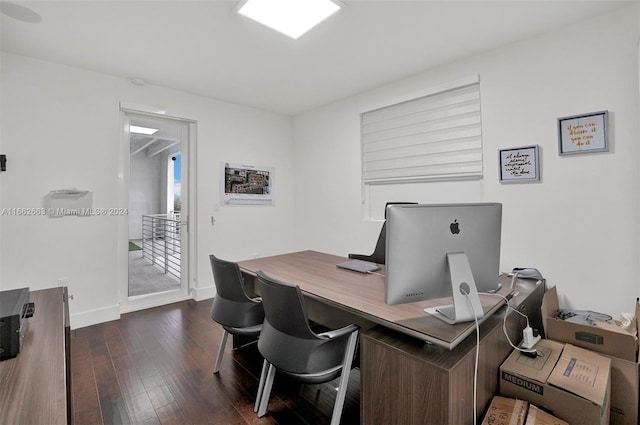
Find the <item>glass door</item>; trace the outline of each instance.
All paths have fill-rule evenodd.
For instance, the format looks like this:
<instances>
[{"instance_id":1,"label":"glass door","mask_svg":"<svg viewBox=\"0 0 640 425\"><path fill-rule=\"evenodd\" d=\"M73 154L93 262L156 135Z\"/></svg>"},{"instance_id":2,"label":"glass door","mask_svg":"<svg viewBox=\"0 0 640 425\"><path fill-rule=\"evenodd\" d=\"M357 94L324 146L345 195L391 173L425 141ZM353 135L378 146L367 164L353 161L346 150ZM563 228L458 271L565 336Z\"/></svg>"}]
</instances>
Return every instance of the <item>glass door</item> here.
<instances>
[{"instance_id":1,"label":"glass door","mask_svg":"<svg viewBox=\"0 0 640 425\"><path fill-rule=\"evenodd\" d=\"M164 304L188 298L188 246L188 227L189 219L188 202L189 172L188 155L190 126L188 122L157 116L126 112L124 117L127 146L128 204L127 243L127 279L121 290L121 310L130 311Z\"/></svg>"}]
</instances>

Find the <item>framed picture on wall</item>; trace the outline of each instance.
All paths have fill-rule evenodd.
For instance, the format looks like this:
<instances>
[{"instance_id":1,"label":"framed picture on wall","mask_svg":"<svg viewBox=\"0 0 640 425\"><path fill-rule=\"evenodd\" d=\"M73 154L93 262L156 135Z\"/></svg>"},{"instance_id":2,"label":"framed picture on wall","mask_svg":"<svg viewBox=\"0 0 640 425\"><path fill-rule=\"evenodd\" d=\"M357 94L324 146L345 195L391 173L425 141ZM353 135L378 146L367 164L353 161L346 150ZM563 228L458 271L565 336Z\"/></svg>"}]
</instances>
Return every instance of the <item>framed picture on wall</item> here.
<instances>
[{"instance_id":1,"label":"framed picture on wall","mask_svg":"<svg viewBox=\"0 0 640 425\"><path fill-rule=\"evenodd\" d=\"M560 118L558 120L559 156L598 152L605 152L609 150L608 139L608 111L601 111L591 113Z\"/></svg>"},{"instance_id":2,"label":"framed picture on wall","mask_svg":"<svg viewBox=\"0 0 640 425\"><path fill-rule=\"evenodd\" d=\"M540 178L539 151L538 145L532 145L530 146L502 149L499 150L500 183L516 183L539 182Z\"/></svg>"},{"instance_id":3,"label":"framed picture on wall","mask_svg":"<svg viewBox=\"0 0 640 425\"><path fill-rule=\"evenodd\" d=\"M274 167L270 167L236 164L231 164L227 162L221 163L220 196L220 202L222 206L243 205L260 205L275 206L274 189Z\"/></svg>"}]
</instances>

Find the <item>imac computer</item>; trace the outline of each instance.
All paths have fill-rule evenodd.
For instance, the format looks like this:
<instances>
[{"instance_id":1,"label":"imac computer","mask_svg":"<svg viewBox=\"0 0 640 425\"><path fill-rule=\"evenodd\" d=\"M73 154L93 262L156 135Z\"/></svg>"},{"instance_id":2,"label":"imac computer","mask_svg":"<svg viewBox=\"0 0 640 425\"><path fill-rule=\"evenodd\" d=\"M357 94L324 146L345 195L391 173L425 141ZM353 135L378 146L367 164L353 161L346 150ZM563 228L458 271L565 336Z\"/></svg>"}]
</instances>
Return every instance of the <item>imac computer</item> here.
<instances>
[{"instance_id":1,"label":"imac computer","mask_svg":"<svg viewBox=\"0 0 640 425\"><path fill-rule=\"evenodd\" d=\"M390 205L387 209L387 220L385 300L389 305L449 297L453 297L453 304L424 310L450 324L480 319L485 315L477 292L492 292L498 289L501 234L502 205L498 203L479 203L475 204L403 205Z\"/></svg>"}]
</instances>

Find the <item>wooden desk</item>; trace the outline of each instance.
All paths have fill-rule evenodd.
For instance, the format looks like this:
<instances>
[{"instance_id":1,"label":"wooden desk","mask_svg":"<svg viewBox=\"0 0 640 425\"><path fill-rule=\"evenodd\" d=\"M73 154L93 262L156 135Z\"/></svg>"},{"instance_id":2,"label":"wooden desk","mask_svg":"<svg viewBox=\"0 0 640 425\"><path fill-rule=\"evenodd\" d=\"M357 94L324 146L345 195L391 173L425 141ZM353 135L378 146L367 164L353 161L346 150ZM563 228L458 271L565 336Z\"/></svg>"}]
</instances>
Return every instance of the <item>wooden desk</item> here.
<instances>
[{"instance_id":1,"label":"wooden desk","mask_svg":"<svg viewBox=\"0 0 640 425\"><path fill-rule=\"evenodd\" d=\"M63 424L72 422L69 357L69 324L66 291L65 287L34 291L30 292L30 300L35 303L35 315L28 319L28 328L22 348L17 357L0 362L0 424L27 424L31 425L46 424Z\"/></svg>"},{"instance_id":2,"label":"wooden desk","mask_svg":"<svg viewBox=\"0 0 640 425\"><path fill-rule=\"evenodd\" d=\"M310 320L336 328L353 322L361 327L361 423L372 424L471 424L473 413L473 364L475 349L474 322L449 325L425 313L423 308L446 304L444 300L395 305L387 305L384 300L384 279L381 275L359 273L336 268L345 258L312 251L294 253L239 262L249 286L258 270L277 279L299 285L304 294ZM480 366L478 381L478 415L481 415L498 389L498 368L512 350L501 329L506 308L502 308L481 325ZM542 330L539 308L545 287L530 280L518 280L516 288L519 293L511 301L511 305L528 315L532 328ZM526 321L516 314L509 314L507 321L507 330L514 343L519 341ZM501 295L510 293L510 278L501 275ZM481 295L483 307L496 303L497 296Z\"/></svg>"},{"instance_id":3,"label":"wooden desk","mask_svg":"<svg viewBox=\"0 0 640 425\"><path fill-rule=\"evenodd\" d=\"M243 261L238 264L245 274L253 275L260 270L272 277L298 285L307 297L318 302L322 305L328 305L358 318L357 323L367 328L377 324L427 342L437 344L449 349L453 348L474 331L476 323L472 322L450 325L424 312L425 308L451 303L448 299L393 305L387 305L384 300L384 276L377 274L365 274L337 268L336 264L347 260L343 257L312 251L304 251L294 253ZM503 303L500 297L488 295L480 295L484 309ZM509 286L510 280L503 278L503 288L499 293L505 296L510 292Z\"/></svg>"}]
</instances>

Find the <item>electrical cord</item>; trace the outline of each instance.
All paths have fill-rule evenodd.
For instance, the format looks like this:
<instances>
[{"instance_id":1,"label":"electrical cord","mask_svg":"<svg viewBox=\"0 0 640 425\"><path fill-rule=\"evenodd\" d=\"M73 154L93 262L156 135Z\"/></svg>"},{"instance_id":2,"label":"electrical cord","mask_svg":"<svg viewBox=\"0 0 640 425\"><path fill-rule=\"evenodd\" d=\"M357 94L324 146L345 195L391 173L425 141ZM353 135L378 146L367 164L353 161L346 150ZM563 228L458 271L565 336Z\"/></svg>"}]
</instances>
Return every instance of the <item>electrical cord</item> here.
<instances>
[{"instance_id":1,"label":"electrical cord","mask_svg":"<svg viewBox=\"0 0 640 425\"><path fill-rule=\"evenodd\" d=\"M592 326L597 322L613 323L613 317L607 314L593 311L589 310L581 310L561 309L556 312L556 318L563 320L568 320L573 319L574 321L579 320L584 322Z\"/></svg>"},{"instance_id":2,"label":"electrical cord","mask_svg":"<svg viewBox=\"0 0 640 425\"><path fill-rule=\"evenodd\" d=\"M473 418L472 423L476 423L477 413L477 383L479 360L480 330L478 319L478 313L475 309L473 304L469 298L468 293L464 293L465 297L470 305L473 312L476 332L476 344L473 381ZM510 346L516 350L526 353L534 354L538 351L534 349L523 349L515 346L509 337L506 327L506 319L510 310L514 311L522 316L526 319L527 327L529 327L529 320L527 316L510 305L509 300L507 297L497 293L491 293L483 292L483 294L500 296L505 301L507 309L503 318L503 332Z\"/></svg>"},{"instance_id":3,"label":"electrical cord","mask_svg":"<svg viewBox=\"0 0 640 425\"><path fill-rule=\"evenodd\" d=\"M476 332L476 344L473 381L473 418L472 423L476 423L477 413L477 383L479 360L480 328L478 318L478 313L470 299L468 293L463 293L473 312ZM511 310L517 313L526 319L527 327L529 327L529 317L510 305L510 299L503 295L498 293L483 292L483 294L498 296L505 301L507 309L503 318L503 332L508 342L512 348L521 352L536 355L537 350L533 349L523 349L514 345L507 332L506 325L506 320ZM512 281L512 287L517 274L516 272Z\"/></svg>"},{"instance_id":4,"label":"electrical cord","mask_svg":"<svg viewBox=\"0 0 640 425\"><path fill-rule=\"evenodd\" d=\"M477 382L479 363L480 328L478 318L478 313L470 299L468 293L463 293L473 312L476 332L476 345L474 366L473 389L473 419L472 423L476 423L477 413ZM532 353L536 353L536 350L521 349L513 344L508 335L506 328L506 319L509 313L509 308L525 318L527 322L527 327L529 327L529 320L527 316L510 305L509 298L498 293L484 292L482 294L495 295L502 298L505 302L507 307L503 320L503 332L511 347L522 352Z\"/></svg>"},{"instance_id":5,"label":"electrical cord","mask_svg":"<svg viewBox=\"0 0 640 425\"><path fill-rule=\"evenodd\" d=\"M513 290L515 286L515 281L516 281L518 276L518 272L514 272L512 277L510 287L511 290Z\"/></svg>"},{"instance_id":6,"label":"electrical cord","mask_svg":"<svg viewBox=\"0 0 640 425\"><path fill-rule=\"evenodd\" d=\"M470 305L474 315L476 334L476 346L474 370L473 385L473 419L472 423L476 423L477 413L477 382L479 359L480 331L478 319L478 313L475 309L473 304L469 298L469 293L464 293L465 297ZM511 340L507 332L506 323L507 318L511 311L515 312L526 319L526 327L529 328L529 317L510 305L510 298L501 294L493 292L483 292L482 294L498 296L504 300L507 308L503 318L503 332L507 341L513 349L529 355L541 355L534 349L524 349L516 346ZM512 282L511 287L513 288L514 281L517 277L517 273L515 273ZM509 295L516 296L513 292Z\"/></svg>"},{"instance_id":7,"label":"electrical cord","mask_svg":"<svg viewBox=\"0 0 640 425\"><path fill-rule=\"evenodd\" d=\"M508 342L512 348L516 350L524 353L533 354L538 351L534 349L524 349L516 346L511 340L508 334L506 327L506 321L509 314L510 310L517 313L526 319L526 327L529 327L529 318L524 314L515 308L510 305L510 300L505 296L501 294L493 293L485 293L488 295L494 295L500 297L505 301L507 309L503 318L503 332Z\"/></svg>"},{"instance_id":8,"label":"electrical cord","mask_svg":"<svg viewBox=\"0 0 640 425\"><path fill-rule=\"evenodd\" d=\"M475 361L474 365L473 388L473 418L472 423L476 423L477 413L477 379L478 375L479 355L480 336L480 332L478 318L478 313L469 297L469 293L464 293L466 299L470 305L471 309L473 312L475 324L476 334L476 340Z\"/></svg>"}]
</instances>

